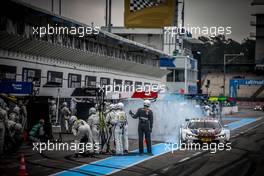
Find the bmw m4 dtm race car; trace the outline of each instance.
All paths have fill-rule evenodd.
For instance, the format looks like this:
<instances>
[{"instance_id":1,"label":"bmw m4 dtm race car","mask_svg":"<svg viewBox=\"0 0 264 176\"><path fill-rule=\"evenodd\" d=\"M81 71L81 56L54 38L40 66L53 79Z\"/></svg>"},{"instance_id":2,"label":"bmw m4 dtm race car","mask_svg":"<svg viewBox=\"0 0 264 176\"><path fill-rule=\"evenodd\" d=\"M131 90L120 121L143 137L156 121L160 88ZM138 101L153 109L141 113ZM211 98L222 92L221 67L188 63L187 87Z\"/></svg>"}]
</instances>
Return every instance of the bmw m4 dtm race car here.
<instances>
[{"instance_id":1,"label":"bmw m4 dtm race car","mask_svg":"<svg viewBox=\"0 0 264 176\"><path fill-rule=\"evenodd\" d=\"M212 118L202 118L200 119L186 119L186 123L182 125L180 129L180 133L181 143L223 143L225 144L229 142L230 136L230 131L225 124L223 127L219 120Z\"/></svg>"},{"instance_id":2,"label":"bmw m4 dtm race car","mask_svg":"<svg viewBox=\"0 0 264 176\"><path fill-rule=\"evenodd\" d=\"M264 105L257 105L254 107L254 111L264 111Z\"/></svg>"}]
</instances>

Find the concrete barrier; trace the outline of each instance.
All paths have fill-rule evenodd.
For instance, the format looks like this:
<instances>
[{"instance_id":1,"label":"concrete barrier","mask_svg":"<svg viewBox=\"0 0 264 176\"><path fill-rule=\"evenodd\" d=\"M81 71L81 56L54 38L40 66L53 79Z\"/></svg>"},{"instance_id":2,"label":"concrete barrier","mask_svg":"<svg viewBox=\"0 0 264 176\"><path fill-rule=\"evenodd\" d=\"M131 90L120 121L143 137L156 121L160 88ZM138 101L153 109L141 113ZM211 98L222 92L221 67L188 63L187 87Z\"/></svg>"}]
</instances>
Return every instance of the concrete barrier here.
<instances>
[{"instance_id":1,"label":"concrete barrier","mask_svg":"<svg viewBox=\"0 0 264 176\"><path fill-rule=\"evenodd\" d=\"M230 107L223 107L222 110L222 115L226 115L236 113L238 112L238 106L234 106Z\"/></svg>"}]
</instances>

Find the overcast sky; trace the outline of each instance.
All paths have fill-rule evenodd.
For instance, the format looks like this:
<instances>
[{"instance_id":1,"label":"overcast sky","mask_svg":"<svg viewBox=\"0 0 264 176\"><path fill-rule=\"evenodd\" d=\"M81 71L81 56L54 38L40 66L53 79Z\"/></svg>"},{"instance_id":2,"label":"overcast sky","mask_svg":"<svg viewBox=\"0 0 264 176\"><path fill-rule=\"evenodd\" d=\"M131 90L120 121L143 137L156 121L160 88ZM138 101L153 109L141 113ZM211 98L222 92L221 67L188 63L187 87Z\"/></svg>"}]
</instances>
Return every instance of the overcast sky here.
<instances>
[{"instance_id":1,"label":"overcast sky","mask_svg":"<svg viewBox=\"0 0 264 176\"><path fill-rule=\"evenodd\" d=\"M255 9L251 5L251 0L185 0L186 3L185 8L185 23L195 27L198 26L202 27L205 26L224 26L222 27L231 26L232 28L232 34L226 37L231 38L240 42L243 38L249 37L250 32L254 32L254 28L250 27L250 22L254 19L251 15ZM96 26L101 26L105 24L104 18L105 14L105 0L62 0L62 15L76 20L90 25L92 21ZM124 22L124 0L112 0L112 22L114 26L123 26ZM51 9L51 0L23 0L23 1L50 11ZM59 0L54 0L54 7L55 13L58 13L58 4Z\"/></svg>"}]
</instances>

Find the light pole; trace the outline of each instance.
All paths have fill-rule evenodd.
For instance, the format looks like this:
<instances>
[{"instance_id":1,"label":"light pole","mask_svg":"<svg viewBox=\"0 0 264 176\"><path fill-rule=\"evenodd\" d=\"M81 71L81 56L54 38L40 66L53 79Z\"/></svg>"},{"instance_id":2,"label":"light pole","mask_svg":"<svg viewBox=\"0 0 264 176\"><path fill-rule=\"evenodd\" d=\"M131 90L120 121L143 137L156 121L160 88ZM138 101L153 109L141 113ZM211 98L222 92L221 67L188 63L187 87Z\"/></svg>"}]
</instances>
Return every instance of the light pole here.
<instances>
[{"instance_id":1,"label":"light pole","mask_svg":"<svg viewBox=\"0 0 264 176\"><path fill-rule=\"evenodd\" d=\"M244 56L244 53L240 53L238 54L224 54L224 62L223 66L224 64L223 70L224 68L224 72L223 85L223 94L225 97L225 89L226 75L226 64L229 63L235 59L240 56ZM233 57L233 58L227 61L226 58L229 57Z\"/></svg>"}]
</instances>

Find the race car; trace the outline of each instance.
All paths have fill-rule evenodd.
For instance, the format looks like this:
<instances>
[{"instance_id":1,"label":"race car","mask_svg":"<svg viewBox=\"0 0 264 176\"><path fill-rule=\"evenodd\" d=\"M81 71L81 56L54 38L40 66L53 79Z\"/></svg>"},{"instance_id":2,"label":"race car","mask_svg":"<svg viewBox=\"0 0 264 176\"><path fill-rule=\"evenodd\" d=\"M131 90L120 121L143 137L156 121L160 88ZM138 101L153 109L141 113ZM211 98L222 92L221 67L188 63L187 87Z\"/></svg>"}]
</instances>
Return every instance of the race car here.
<instances>
[{"instance_id":1,"label":"race car","mask_svg":"<svg viewBox=\"0 0 264 176\"><path fill-rule=\"evenodd\" d=\"M264 105L260 106L262 105L257 105L254 107L254 111L264 111Z\"/></svg>"},{"instance_id":2,"label":"race car","mask_svg":"<svg viewBox=\"0 0 264 176\"><path fill-rule=\"evenodd\" d=\"M181 143L224 143L224 144L229 142L230 136L230 131L225 124L224 128L221 123L217 119L213 118L209 118L205 117L207 118L195 119L186 119L186 123L182 125L180 129L180 133Z\"/></svg>"}]
</instances>

